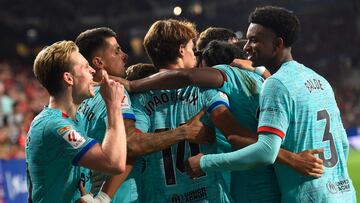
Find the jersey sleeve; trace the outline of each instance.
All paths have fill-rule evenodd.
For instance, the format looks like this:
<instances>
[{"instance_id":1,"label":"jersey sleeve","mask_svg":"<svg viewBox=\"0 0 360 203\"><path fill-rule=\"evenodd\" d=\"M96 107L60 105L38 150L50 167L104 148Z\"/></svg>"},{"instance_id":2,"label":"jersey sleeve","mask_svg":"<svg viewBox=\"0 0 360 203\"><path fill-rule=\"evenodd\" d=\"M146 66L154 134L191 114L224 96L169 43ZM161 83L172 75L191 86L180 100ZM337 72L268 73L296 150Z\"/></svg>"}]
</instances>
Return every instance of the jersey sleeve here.
<instances>
[{"instance_id":1,"label":"jersey sleeve","mask_svg":"<svg viewBox=\"0 0 360 203\"><path fill-rule=\"evenodd\" d=\"M150 126L150 117L145 113L144 106L146 105L142 105L145 103L145 98L143 95L139 94L135 94L130 98L132 98L134 102L133 105L133 111L136 117L135 127L144 133L149 132Z\"/></svg>"},{"instance_id":2,"label":"jersey sleeve","mask_svg":"<svg viewBox=\"0 0 360 203\"><path fill-rule=\"evenodd\" d=\"M217 108L222 105L227 107L228 109L229 107L229 101L227 96L225 93L212 89L207 89L205 93L203 99L208 113L210 113Z\"/></svg>"},{"instance_id":3,"label":"jersey sleeve","mask_svg":"<svg viewBox=\"0 0 360 203\"><path fill-rule=\"evenodd\" d=\"M201 169L205 172L215 171L236 170L246 170L265 166L274 163L280 148L281 143L281 139L277 136L273 134L265 135L260 134L257 142L242 149L227 153L214 154L210 154L204 155L200 158L200 165Z\"/></svg>"},{"instance_id":4,"label":"jersey sleeve","mask_svg":"<svg viewBox=\"0 0 360 203\"><path fill-rule=\"evenodd\" d=\"M223 77L223 85L219 88L217 89L223 92L228 95L230 95L233 84L231 81L231 78L234 77L234 74L230 71L227 69L231 66L223 64L225 65L217 65L213 67L218 70L219 70Z\"/></svg>"},{"instance_id":5,"label":"jersey sleeve","mask_svg":"<svg viewBox=\"0 0 360 203\"><path fill-rule=\"evenodd\" d=\"M124 92L124 97L122 103L122 114L124 119L129 119L136 120L134 112L132 106L131 100L129 95L127 91L125 89Z\"/></svg>"},{"instance_id":6,"label":"jersey sleeve","mask_svg":"<svg viewBox=\"0 0 360 203\"><path fill-rule=\"evenodd\" d=\"M68 119L57 120L55 118L53 121L49 122L48 127L52 135L55 135L57 140L61 140L57 146L63 148L60 151L71 160L73 165L77 165L78 162L81 158L91 147L97 143L97 141L85 135L83 130L80 128L75 126L75 124Z\"/></svg>"},{"instance_id":7,"label":"jersey sleeve","mask_svg":"<svg viewBox=\"0 0 360 203\"><path fill-rule=\"evenodd\" d=\"M288 128L290 122L290 118L291 102L292 100L289 92L285 86L281 82L275 78L268 78L265 82L262 90L260 96L260 112L258 129L258 133L270 133L275 134L282 138L284 138L286 132Z\"/></svg>"}]
</instances>

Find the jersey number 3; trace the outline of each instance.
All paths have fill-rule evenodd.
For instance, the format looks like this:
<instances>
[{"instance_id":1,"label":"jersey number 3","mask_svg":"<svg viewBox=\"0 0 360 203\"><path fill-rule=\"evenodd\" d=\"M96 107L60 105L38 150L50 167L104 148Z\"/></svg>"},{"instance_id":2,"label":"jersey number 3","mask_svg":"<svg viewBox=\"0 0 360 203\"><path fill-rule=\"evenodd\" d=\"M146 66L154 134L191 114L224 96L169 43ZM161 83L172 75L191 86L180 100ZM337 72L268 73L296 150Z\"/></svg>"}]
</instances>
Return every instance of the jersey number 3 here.
<instances>
[{"instance_id":1,"label":"jersey number 3","mask_svg":"<svg viewBox=\"0 0 360 203\"><path fill-rule=\"evenodd\" d=\"M329 145L330 151L330 157L327 159L325 158L324 153L325 152L319 153L319 158L323 160L323 165L326 167L330 168L335 166L338 162L338 156L335 145L334 141L333 136L330 131L330 117L327 111L326 110L322 110L317 112L317 121L325 119L326 121L326 123L322 141L329 141L330 147Z\"/></svg>"}]
</instances>

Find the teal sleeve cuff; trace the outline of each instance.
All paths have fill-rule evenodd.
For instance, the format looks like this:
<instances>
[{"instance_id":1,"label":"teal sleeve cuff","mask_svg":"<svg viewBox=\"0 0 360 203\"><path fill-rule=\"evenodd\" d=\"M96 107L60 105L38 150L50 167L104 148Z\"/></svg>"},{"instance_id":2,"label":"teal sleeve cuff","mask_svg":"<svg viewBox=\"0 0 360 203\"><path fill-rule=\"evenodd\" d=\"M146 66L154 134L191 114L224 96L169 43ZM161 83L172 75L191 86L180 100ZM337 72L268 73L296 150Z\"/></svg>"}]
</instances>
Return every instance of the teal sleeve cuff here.
<instances>
[{"instance_id":1,"label":"teal sleeve cuff","mask_svg":"<svg viewBox=\"0 0 360 203\"><path fill-rule=\"evenodd\" d=\"M264 166L269 165L274 163L278 154L282 140L280 137L274 134L260 134L257 142L242 149L232 152L228 153L216 154L210 154L202 156L200 160L200 167L204 172L213 171L238 170L245 170Z\"/></svg>"}]
</instances>

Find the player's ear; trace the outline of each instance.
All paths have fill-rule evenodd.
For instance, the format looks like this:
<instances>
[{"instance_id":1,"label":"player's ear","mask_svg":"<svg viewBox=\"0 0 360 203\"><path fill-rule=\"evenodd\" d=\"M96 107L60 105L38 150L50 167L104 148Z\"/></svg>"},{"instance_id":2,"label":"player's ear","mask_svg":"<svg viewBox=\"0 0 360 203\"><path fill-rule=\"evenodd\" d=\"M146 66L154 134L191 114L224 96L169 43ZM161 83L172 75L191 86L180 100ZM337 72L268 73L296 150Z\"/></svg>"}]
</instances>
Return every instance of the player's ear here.
<instances>
[{"instance_id":1,"label":"player's ear","mask_svg":"<svg viewBox=\"0 0 360 203\"><path fill-rule=\"evenodd\" d=\"M63 81L64 79L65 84L69 85L73 85L74 83L73 75L69 72L64 72L63 77Z\"/></svg>"},{"instance_id":2,"label":"player's ear","mask_svg":"<svg viewBox=\"0 0 360 203\"><path fill-rule=\"evenodd\" d=\"M100 69L98 68L103 68L104 64L104 63L101 57L96 56L92 58L92 64L96 67L94 68Z\"/></svg>"},{"instance_id":3,"label":"player's ear","mask_svg":"<svg viewBox=\"0 0 360 203\"><path fill-rule=\"evenodd\" d=\"M183 44L181 44L179 48L179 56L182 57L184 56L185 50L185 45Z\"/></svg>"},{"instance_id":4,"label":"player's ear","mask_svg":"<svg viewBox=\"0 0 360 203\"><path fill-rule=\"evenodd\" d=\"M284 42L282 38L280 37L276 37L278 38L275 38L274 42L274 46L277 48L283 48L284 46Z\"/></svg>"},{"instance_id":5,"label":"player's ear","mask_svg":"<svg viewBox=\"0 0 360 203\"><path fill-rule=\"evenodd\" d=\"M281 37L277 37L273 40L274 50L273 48L274 52L276 52L281 49L284 48L284 42L282 38Z\"/></svg>"}]
</instances>

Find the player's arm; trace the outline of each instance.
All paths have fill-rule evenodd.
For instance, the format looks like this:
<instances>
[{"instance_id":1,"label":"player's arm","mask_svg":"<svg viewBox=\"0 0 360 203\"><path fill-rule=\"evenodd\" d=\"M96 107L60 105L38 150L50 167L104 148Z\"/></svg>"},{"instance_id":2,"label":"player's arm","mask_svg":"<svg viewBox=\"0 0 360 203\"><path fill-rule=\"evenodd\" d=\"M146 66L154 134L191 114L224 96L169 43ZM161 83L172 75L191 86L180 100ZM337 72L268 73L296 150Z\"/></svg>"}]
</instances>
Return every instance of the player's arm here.
<instances>
[{"instance_id":1,"label":"player's arm","mask_svg":"<svg viewBox=\"0 0 360 203\"><path fill-rule=\"evenodd\" d=\"M252 62L250 60L242 59L234 59L232 63L230 64L233 66L243 69L253 72L257 73L259 75L265 79L271 76L271 74L264 66L254 67L252 66Z\"/></svg>"},{"instance_id":2,"label":"player's arm","mask_svg":"<svg viewBox=\"0 0 360 203\"><path fill-rule=\"evenodd\" d=\"M268 135L264 136L260 135L257 142L235 152L216 154L210 154L204 155L200 153L196 156L189 158L186 164L187 171L193 178L203 174L202 171L206 172L209 171L238 170L244 170L267 165L274 163L275 160L281 145L281 138L276 135ZM222 102L225 105L218 105L207 110L211 112L211 118L214 122L216 127L218 127L225 135L240 134L246 132L245 134L252 134L245 129L241 127L231 115L226 102ZM211 101L209 106L212 107L211 102L215 104L220 104L221 102ZM228 118L224 117L228 114ZM225 122L221 119L226 119ZM224 96L221 97L226 100Z\"/></svg>"},{"instance_id":3,"label":"player's arm","mask_svg":"<svg viewBox=\"0 0 360 203\"><path fill-rule=\"evenodd\" d=\"M113 197L120 186L126 179L128 175L129 175L133 168L133 163L126 165L126 169L124 173L120 174L121 175L112 176L106 180L105 184L103 186L101 191L105 193L111 198Z\"/></svg>"},{"instance_id":4,"label":"player's arm","mask_svg":"<svg viewBox=\"0 0 360 203\"><path fill-rule=\"evenodd\" d=\"M201 116L204 115L204 111L201 111L195 116L183 125L175 129L170 130L161 132L153 133L143 133L135 127L135 121L128 119L125 120L125 124L128 136L127 139L128 145L128 158L135 158L139 156L158 151L168 148L172 145L184 140L201 144L208 144L214 141L213 132L203 124L200 120Z\"/></svg>"},{"instance_id":5,"label":"player's arm","mask_svg":"<svg viewBox=\"0 0 360 203\"><path fill-rule=\"evenodd\" d=\"M197 177L203 174L203 172L215 171L234 170L246 170L264 166L269 165L274 163L277 155L280 148L281 142L281 138L274 134L260 134L257 142L246 147L233 152L217 154L206 154L208 155L199 154L193 157L189 158L187 163L188 171L189 175L193 177Z\"/></svg>"},{"instance_id":6,"label":"player's arm","mask_svg":"<svg viewBox=\"0 0 360 203\"><path fill-rule=\"evenodd\" d=\"M118 83L114 81L109 79L105 73L104 76L104 81L101 88L101 94L105 102L107 109L107 117L108 121L107 130L102 144L95 144L89 149L79 158L78 163L81 166L99 171L115 174L123 173L125 171L126 159L126 136L123 119L120 113L121 111L121 101L124 96L124 87Z\"/></svg>"},{"instance_id":7,"label":"player's arm","mask_svg":"<svg viewBox=\"0 0 360 203\"><path fill-rule=\"evenodd\" d=\"M211 136L208 135L212 133L207 131L203 125L200 121L201 116L205 113L202 111L184 125L172 130L156 133L143 133L135 127L135 121L132 119L125 119L125 127L127 135L128 160L132 160L139 156L164 149L168 148L172 145L184 140L194 141L198 136L202 130L204 143L208 143L211 142ZM127 165L126 172L116 176L112 176L107 180L99 193L94 199L96 202L96 198L111 199L114 195L117 190L124 181L132 169L132 165ZM82 199L91 198L91 196L87 195ZM141 120L141 116L137 116L138 120ZM134 112L139 112L136 108Z\"/></svg>"},{"instance_id":8,"label":"player's arm","mask_svg":"<svg viewBox=\"0 0 360 203\"><path fill-rule=\"evenodd\" d=\"M103 200L99 202L102 203L110 202L113 197L121 185L126 179L128 175L129 175L133 168L133 162L126 165L126 169L125 172L119 175L109 177L104 184L101 190L94 199L103 199Z\"/></svg>"},{"instance_id":9,"label":"player's arm","mask_svg":"<svg viewBox=\"0 0 360 203\"><path fill-rule=\"evenodd\" d=\"M141 92L151 90L171 89L175 89L191 85L202 87L213 88L217 88L222 86L224 81L224 74L220 71L216 69L212 68L194 68L192 69L185 69L169 70L161 72L139 80L130 81L120 78L116 78L116 80L123 84L128 91L133 93L136 92Z\"/></svg>"},{"instance_id":10,"label":"player's arm","mask_svg":"<svg viewBox=\"0 0 360 203\"><path fill-rule=\"evenodd\" d=\"M222 106L214 110L211 114L211 118L216 127L226 136L229 142L234 148L239 149L243 148L249 145L254 143L258 140L258 136L254 133L243 127L239 124L233 116L231 112L226 107ZM322 160L313 155L319 153L323 150L318 149L312 150L306 150L297 154L281 148L275 162L285 164L302 174L308 176L320 177L323 173L322 164Z\"/></svg>"},{"instance_id":11,"label":"player's arm","mask_svg":"<svg viewBox=\"0 0 360 203\"><path fill-rule=\"evenodd\" d=\"M102 186L101 191L100 190L94 198L93 194L92 196L93 188L91 188L91 193L87 193L83 187L84 186L80 185L80 190L82 197L76 202L79 203L83 203L81 202L88 203L110 203L113 197L120 186L125 180L130 173L133 168L132 162L131 164L126 165L126 168L125 172L119 175L111 176L106 180L104 184L103 184L103 180L98 180ZM94 187L94 182L93 185Z\"/></svg>"},{"instance_id":12,"label":"player's arm","mask_svg":"<svg viewBox=\"0 0 360 203\"><path fill-rule=\"evenodd\" d=\"M125 180L126 178L130 173L133 168L133 163L131 163L127 165L126 166L125 172L119 175L112 176L107 179L103 185L103 180L97 180L101 182L99 182L100 188L102 184L102 187L100 191L99 191L95 197L92 195L94 188L94 183L93 183L90 194L89 192L88 194L81 183L79 189L81 194L81 198L76 202L79 203L85 202L96 203L110 203L116 192L120 186Z\"/></svg>"},{"instance_id":13,"label":"player's arm","mask_svg":"<svg viewBox=\"0 0 360 203\"><path fill-rule=\"evenodd\" d=\"M230 111L226 106L220 106L212 111L210 115L210 117L212 121L215 125L223 134L234 148L240 149L245 147L256 142L257 140L257 135L253 132L246 128L241 126L237 121Z\"/></svg>"},{"instance_id":14,"label":"player's arm","mask_svg":"<svg viewBox=\"0 0 360 203\"><path fill-rule=\"evenodd\" d=\"M282 149L281 148L277 157L276 162L283 164L285 164L292 168L299 173L306 176L321 177L324 171L323 166L323 161L319 158L313 155L323 152L323 149L306 150L299 153L293 153L289 151Z\"/></svg>"}]
</instances>

